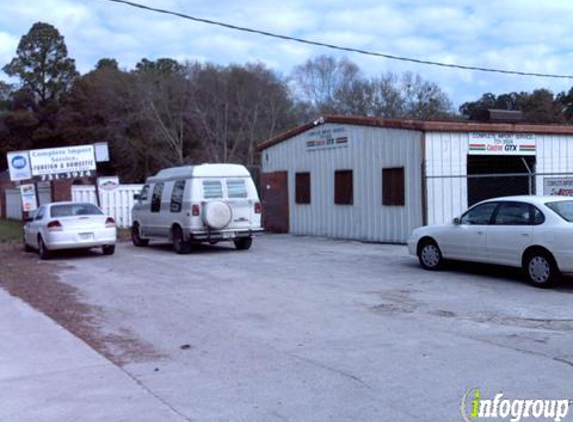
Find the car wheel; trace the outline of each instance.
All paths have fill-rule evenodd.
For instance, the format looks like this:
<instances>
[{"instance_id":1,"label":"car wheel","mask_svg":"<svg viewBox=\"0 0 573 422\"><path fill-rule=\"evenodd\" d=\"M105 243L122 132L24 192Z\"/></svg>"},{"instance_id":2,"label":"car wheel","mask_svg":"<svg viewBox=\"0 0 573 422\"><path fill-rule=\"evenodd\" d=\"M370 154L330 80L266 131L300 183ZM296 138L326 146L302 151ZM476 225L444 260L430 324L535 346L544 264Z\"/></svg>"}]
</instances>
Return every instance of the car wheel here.
<instances>
[{"instance_id":1,"label":"car wheel","mask_svg":"<svg viewBox=\"0 0 573 422\"><path fill-rule=\"evenodd\" d=\"M135 223L132 227L131 232L131 236L133 245L137 247L144 247L148 245L150 240L146 239L142 239L140 235L140 229L139 224Z\"/></svg>"},{"instance_id":2,"label":"car wheel","mask_svg":"<svg viewBox=\"0 0 573 422\"><path fill-rule=\"evenodd\" d=\"M172 231L172 237L173 245L174 249L177 254L185 254L191 252L191 244L184 239L183 231L179 226L175 226Z\"/></svg>"},{"instance_id":3,"label":"car wheel","mask_svg":"<svg viewBox=\"0 0 573 422\"><path fill-rule=\"evenodd\" d=\"M539 250L541 251L535 251L529 254L525 260L524 265L524 269L528 279L531 284L537 287L544 288L552 287L559 279L561 275L553 257L547 252Z\"/></svg>"},{"instance_id":4,"label":"car wheel","mask_svg":"<svg viewBox=\"0 0 573 422\"><path fill-rule=\"evenodd\" d=\"M252 240L251 236L246 238L241 238L233 241L237 250L249 250L252 244Z\"/></svg>"},{"instance_id":5,"label":"car wheel","mask_svg":"<svg viewBox=\"0 0 573 422\"><path fill-rule=\"evenodd\" d=\"M40 237L39 236L38 245L39 255L42 260L46 260L50 258L51 257L51 253L50 252L46 247L42 238Z\"/></svg>"},{"instance_id":6,"label":"car wheel","mask_svg":"<svg viewBox=\"0 0 573 422\"><path fill-rule=\"evenodd\" d=\"M435 241L431 240L427 240L422 243L419 248L418 253L419 261L422 267L429 270L437 270L443 267L443 263L444 261L440 250L438 246Z\"/></svg>"},{"instance_id":7,"label":"car wheel","mask_svg":"<svg viewBox=\"0 0 573 422\"><path fill-rule=\"evenodd\" d=\"M104 255L113 255L115 251L115 245L105 245L102 247L102 251Z\"/></svg>"}]
</instances>

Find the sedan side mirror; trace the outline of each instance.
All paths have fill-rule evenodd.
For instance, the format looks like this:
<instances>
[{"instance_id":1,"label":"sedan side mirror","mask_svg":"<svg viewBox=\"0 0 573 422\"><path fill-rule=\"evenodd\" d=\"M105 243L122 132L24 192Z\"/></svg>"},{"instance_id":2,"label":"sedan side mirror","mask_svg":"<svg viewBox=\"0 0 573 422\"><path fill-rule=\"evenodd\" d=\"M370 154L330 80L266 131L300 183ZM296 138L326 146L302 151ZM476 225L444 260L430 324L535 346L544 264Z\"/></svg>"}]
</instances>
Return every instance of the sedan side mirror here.
<instances>
[{"instance_id":1,"label":"sedan side mirror","mask_svg":"<svg viewBox=\"0 0 573 422\"><path fill-rule=\"evenodd\" d=\"M32 221L33 221L33 217L27 216L29 217L24 217L23 220L24 223L28 223Z\"/></svg>"},{"instance_id":2,"label":"sedan side mirror","mask_svg":"<svg viewBox=\"0 0 573 422\"><path fill-rule=\"evenodd\" d=\"M455 217L454 219L453 217L452 224L455 225L460 225L461 223L461 219L459 217Z\"/></svg>"},{"instance_id":3,"label":"sedan side mirror","mask_svg":"<svg viewBox=\"0 0 573 422\"><path fill-rule=\"evenodd\" d=\"M133 195L134 200L139 201L140 199L140 194L137 194L137 193Z\"/></svg>"}]
</instances>

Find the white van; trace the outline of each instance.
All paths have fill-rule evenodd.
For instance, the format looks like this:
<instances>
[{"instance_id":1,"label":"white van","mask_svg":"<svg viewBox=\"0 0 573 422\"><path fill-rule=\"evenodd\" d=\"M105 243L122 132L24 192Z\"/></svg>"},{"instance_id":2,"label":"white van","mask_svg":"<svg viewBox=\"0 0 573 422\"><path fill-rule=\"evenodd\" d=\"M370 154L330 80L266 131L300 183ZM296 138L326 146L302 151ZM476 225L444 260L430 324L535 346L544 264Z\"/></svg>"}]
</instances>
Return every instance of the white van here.
<instances>
[{"instance_id":1,"label":"white van","mask_svg":"<svg viewBox=\"0 0 573 422\"><path fill-rule=\"evenodd\" d=\"M136 202L132 210L132 241L135 246L146 246L150 240L172 240L176 253L188 253L193 243L206 242L213 244L222 241L233 241L237 249L244 250L251 248L253 234L263 231L261 224L261 206L255 186L248 170L243 165L227 164L203 164L201 165L170 168L159 171L156 175L148 178L139 195L136 195Z\"/></svg>"}]
</instances>

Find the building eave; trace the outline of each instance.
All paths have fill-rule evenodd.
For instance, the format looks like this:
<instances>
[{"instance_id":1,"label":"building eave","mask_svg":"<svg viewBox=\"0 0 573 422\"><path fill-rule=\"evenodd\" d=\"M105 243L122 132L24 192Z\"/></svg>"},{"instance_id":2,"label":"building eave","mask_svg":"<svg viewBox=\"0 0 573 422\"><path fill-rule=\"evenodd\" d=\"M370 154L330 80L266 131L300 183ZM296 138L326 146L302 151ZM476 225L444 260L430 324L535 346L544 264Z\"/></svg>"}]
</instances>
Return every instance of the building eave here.
<instances>
[{"instance_id":1,"label":"building eave","mask_svg":"<svg viewBox=\"0 0 573 422\"><path fill-rule=\"evenodd\" d=\"M573 125L549 125L518 123L491 123L460 121L428 121L408 119L390 119L371 117L355 116L325 115L319 119L291 129L263 142L257 148L261 151L285 141L308 130L327 123L398 129L415 130L423 132L483 132L520 133L566 135L573 135Z\"/></svg>"}]
</instances>

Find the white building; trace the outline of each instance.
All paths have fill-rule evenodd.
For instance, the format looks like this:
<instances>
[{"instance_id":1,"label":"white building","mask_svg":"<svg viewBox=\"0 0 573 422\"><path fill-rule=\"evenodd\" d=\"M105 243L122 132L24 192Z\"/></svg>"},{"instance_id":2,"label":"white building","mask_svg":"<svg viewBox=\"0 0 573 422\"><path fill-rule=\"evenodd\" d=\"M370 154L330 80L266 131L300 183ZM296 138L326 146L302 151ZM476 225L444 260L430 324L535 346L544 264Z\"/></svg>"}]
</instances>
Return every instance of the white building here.
<instances>
[{"instance_id":1,"label":"white building","mask_svg":"<svg viewBox=\"0 0 573 422\"><path fill-rule=\"evenodd\" d=\"M462 213L469 205L490 197L514 194L541 193L573 194L573 126L395 120L360 117L325 116L317 121L293 129L265 142L260 146L262 166L261 185L265 226L270 231L382 242L403 243L414 228L421 225L443 223Z\"/></svg>"}]
</instances>

